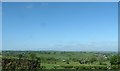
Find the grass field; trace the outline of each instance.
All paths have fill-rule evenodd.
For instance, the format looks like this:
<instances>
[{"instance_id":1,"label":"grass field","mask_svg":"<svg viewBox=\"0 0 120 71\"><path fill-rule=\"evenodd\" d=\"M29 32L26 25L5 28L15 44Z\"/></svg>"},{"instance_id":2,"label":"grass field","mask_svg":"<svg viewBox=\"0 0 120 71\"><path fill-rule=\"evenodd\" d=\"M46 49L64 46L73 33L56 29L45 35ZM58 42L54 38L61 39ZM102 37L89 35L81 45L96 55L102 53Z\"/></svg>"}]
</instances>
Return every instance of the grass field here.
<instances>
[{"instance_id":1,"label":"grass field","mask_svg":"<svg viewBox=\"0 0 120 71\"><path fill-rule=\"evenodd\" d=\"M111 69L113 65L111 63L111 57L118 54L116 53L118 52L68 52L52 51L3 51L2 56L3 54L2 58L13 59L22 59L35 60L37 58L41 68L44 69L96 69L94 68L99 69L103 69L101 68L106 69ZM114 70L116 68L115 66Z\"/></svg>"}]
</instances>

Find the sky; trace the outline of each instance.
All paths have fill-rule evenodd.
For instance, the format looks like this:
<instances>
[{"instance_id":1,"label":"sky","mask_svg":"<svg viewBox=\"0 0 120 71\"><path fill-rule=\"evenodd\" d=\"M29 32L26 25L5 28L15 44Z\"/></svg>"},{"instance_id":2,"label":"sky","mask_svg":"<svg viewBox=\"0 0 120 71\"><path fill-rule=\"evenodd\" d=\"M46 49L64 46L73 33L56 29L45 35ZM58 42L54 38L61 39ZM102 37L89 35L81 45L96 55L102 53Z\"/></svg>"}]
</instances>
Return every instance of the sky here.
<instances>
[{"instance_id":1,"label":"sky","mask_svg":"<svg viewBox=\"0 0 120 71\"><path fill-rule=\"evenodd\" d=\"M2 49L5 50L48 50L67 51L117 51L118 49L118 3L116 2L89 2L68 2L70 3L64 2L10 2L12 3L4 2L6 3L2 3L2 24L2 40L3 44Z\"/></svg>"}]
</instances>

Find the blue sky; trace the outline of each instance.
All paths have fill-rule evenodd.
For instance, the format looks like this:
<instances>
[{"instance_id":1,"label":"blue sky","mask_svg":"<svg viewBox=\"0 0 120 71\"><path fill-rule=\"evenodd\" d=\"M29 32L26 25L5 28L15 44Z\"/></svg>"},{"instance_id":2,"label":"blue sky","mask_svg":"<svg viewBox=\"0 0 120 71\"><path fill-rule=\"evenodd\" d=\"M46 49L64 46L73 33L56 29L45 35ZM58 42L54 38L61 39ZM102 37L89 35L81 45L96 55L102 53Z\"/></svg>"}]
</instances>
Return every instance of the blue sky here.
<instances>
[{"instance_id":1,"label":"blue sky","mask_svg":"<svg viewBox=\"0 0 120 71\"><path fill-rule=\"evenodd\" d=\"M3 50L51 50L70 51L115 51L119 48L117 47L118 37L118 4L114 2L105 2L101 3L97 2L91 3L77 2L79 3L74 2L68 3L61 3L63 2L55 3L51 2L47 3L40 2L34 3L36 2L26 3L22 2L16 3L7 3L7 2L2 4L3 10L3 26L2 24L3 32Z\"/></svg>"}]
</instances>

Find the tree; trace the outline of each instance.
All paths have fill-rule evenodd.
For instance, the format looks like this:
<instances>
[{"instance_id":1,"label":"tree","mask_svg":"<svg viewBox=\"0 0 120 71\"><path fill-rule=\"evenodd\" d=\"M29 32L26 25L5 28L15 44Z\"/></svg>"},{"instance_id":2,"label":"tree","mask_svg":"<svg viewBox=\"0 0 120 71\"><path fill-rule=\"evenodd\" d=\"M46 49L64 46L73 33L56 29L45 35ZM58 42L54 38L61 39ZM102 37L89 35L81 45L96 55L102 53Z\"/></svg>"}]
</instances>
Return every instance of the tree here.
<instances>
[{"instance_id":1,"label":"tree","mask_svg":"<svg viewBox=\"0 0 120 71\"><path fill-rule=\"evenodd\" d=\"M66 64L69 64L69 60L66 60Z\"/></svg>"},{"instance_id":2,"label":"tree","mask_svg":"<svg viewBox=\"0 0 120 71\"><path fill-rule=\"evenodd\" d=\"M120 59L119 61L120 56L116 55L115 55L111 57L110 60L111 65L116 65L120 64Z\"/></svg>"},{"instance_id":3,"label":"tree","mask_svg":"<svg viewBox=\"0 0 120 71\"><path fill-rule=\"evenodd\" d=\"M24 56L21 54L18 55L19 59L20 59Z\"/></svg>"},{"instance_id":4,"label":"tree","mask_svg":"<svg viewBox=\"0 0 120 71\"><path fill-rule=\"evenodd\" d=\"M92 63L98 60L94 57L93 56L90 60L90 63Z\"/></svg>"},{"instance_id":5,"label":"tree","mask_svg":"<svg viewBox=\"0 0 120 71\"><path fill-rule=\"evenodd\" d=\"M29 55L30 59L35 59L36 58L36 54L32 53Z\"/></svg>"}]
</instances>

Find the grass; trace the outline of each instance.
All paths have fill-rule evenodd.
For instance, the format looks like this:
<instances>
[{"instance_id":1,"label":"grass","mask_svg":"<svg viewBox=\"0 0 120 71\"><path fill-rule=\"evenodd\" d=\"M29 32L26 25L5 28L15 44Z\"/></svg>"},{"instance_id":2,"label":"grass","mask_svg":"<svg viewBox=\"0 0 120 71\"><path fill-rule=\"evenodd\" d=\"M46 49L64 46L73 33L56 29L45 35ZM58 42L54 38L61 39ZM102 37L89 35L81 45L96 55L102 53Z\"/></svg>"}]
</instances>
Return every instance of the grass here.
<instances>
[{"instance_id":1,"label":"grass","mask_svg":"<svg viewBox=\"0 0 120 71\"><path fill-rule=\"evenodd\" d=\"M4 56L3 54L3 57L12 58L18 58L18 54L24 53L24 56L27 56L24 58L29 58L28 55L29 57L29 53L33 53L37 55L35 56L41 58L41 66L47 67L45 68L48 69L54 69L56 67L59 69L63 69L62 66L64 67L65 66L74 66L72 67L79 66L108 66L110 65L110 61L108 60L104 61L104 60L101 62L107 64L105 65L100 65L100 64L99 60L101 61L103 59L105 59L103 57L105 54L110 56L110 55L114 53L105 53L103 54L99 53L95 52L97 53L94 52L59 52L55 51L57 52L49 51L45 52L47 51L43 52L45 51L38 52L40 51L32 52L28 51L30 52L16 52L18 51L14 52L9 52L9 51L7 52L3 52ZM78 60L79 60L80 59L92 59L90 58L95 58L100 59L98 60L93 62L94 63L88 64L80 64ZM50 60L46 60L49 58L54 58ZM68 59L69 63L68 65L66 61L67 61ZM72 60L75 59L78 61L76 61ZM97 54L99 55L97 57L96 53ZM54 59L57 59L55 62ZM0 59L2 56L1 54ZM65 61L65 62L63 61L64 59ZM102 56L102 59L101 58Z\"/></svg>"}]
</instances>

